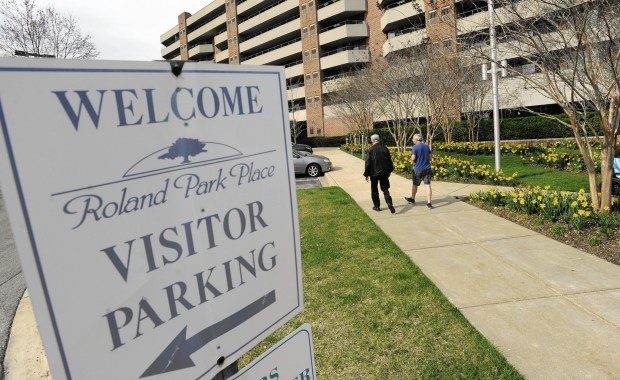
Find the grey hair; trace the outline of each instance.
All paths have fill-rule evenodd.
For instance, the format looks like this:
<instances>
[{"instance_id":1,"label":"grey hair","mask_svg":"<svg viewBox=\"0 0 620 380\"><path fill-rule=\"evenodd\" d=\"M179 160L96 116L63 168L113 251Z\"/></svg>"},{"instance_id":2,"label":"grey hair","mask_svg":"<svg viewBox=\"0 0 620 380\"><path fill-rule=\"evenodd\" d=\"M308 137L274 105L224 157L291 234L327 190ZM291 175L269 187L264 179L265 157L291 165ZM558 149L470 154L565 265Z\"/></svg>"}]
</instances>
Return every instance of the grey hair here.
<instances>
[{"instance_id":1,"label":"grey hair","mask_svg":"<svg viewBox=\"0 0 620 380\"><path fill-rule=\"evenodd\" d=\"M421 139L421 135L418 133L417 133L413 135L412 139L415 140L420 141Z\"/></svg>"},{"instance_id":2,"label":"grey hair","mask_svg":"<svg viewBox=\"0 0 620 380\"><path fill-rule=\"evenodd\" d=\"M375 142L380 142L380 136L377 134L373 134L370 138L371 142L377 141Z\"/></svg>"}]
</instances>

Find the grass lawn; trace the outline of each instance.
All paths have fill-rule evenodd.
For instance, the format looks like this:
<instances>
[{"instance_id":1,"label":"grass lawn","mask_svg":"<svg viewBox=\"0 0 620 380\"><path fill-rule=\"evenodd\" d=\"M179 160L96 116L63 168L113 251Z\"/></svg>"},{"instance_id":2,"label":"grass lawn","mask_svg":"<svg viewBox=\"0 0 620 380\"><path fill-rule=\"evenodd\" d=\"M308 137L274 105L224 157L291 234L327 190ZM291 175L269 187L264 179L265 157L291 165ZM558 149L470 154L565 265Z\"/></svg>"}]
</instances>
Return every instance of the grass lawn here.
<instances>
[{"instance_id":1,"label":"grass lawn","mask_svg":"<svg viewBox=\"0 0 620 380\"><path fill-rule=\"evenodd\" d=\"M541 187L548 186L556 190L577 191L582 188L588 190L589 188L587 175L582 173L575 173L548 168L529 165L525 164L521 157L513 156L503 156L501 159L501 167L504 173L511 174L518 171L517 179L522 185L539 186ZM481 164L487 164L494 168L494 157L485 155L474 155L472 156L438 151L438 154L466 159Z\"/></svg>"},{"instance_id":2,"label":"grass lawn","mask_svg":"<svg viewBox=\"0 0 620 380\"><path fill-rule=\"evenodd\" d=\"M410 260L367 216L341 188L325 188L298 191L305 298L305 311L241 359L240 366L244 366L251 360L304 322L312 323L318 377L324 379L395 379L446 378L521 379L520 375L490 343L472 327Z\"/></svg>"}]
</instances>

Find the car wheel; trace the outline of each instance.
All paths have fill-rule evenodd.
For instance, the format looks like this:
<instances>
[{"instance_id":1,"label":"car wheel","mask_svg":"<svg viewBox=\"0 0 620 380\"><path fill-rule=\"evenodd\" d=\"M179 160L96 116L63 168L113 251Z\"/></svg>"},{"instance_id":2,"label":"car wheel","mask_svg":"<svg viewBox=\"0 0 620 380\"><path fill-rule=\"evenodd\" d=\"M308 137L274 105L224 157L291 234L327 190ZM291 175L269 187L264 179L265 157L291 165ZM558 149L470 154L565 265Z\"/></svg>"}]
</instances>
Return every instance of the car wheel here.
<instances>
[{"instance_id":1,"label":"car wheel","mask_svg":"<svg viewBox=\"0 0 620 380\"><path fill-rule=\"evenodd\" d=\"M318 177L321 173L321 169L319 165L314 163L307 166L306 173L309 177Z\"/></svg>"}]
</instances>

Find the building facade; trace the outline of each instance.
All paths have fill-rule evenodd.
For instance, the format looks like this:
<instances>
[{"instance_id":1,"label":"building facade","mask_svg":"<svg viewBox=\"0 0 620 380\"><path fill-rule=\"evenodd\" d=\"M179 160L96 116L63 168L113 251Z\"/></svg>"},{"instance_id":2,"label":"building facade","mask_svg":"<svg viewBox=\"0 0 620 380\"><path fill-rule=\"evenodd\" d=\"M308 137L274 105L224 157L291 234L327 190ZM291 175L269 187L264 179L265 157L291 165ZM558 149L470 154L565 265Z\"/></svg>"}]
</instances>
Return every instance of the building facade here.
<instances>
[{"instance_id":1,"label":"building facade","mask_svg":"<svg viewBox=\"0 0 620 380\"><path fill-rule=\"evenodd\" d=\"M339 78L357 67L384 60L396 52L425 43L443 51L456 49L457 39L465 38L484 26L487 16L486 0L240 0L215 0L194 14L181 13L175 26L161 35L162 57L170 60L179 59L233 64L284 65L287 81L290 117L297 122L305 123L308 137L346 135L347 129L330 110L329 93L338 87L334 85ZM551 103L546 99L531 92L522 96L529 105Z\"/></svg>"}]
</instances>

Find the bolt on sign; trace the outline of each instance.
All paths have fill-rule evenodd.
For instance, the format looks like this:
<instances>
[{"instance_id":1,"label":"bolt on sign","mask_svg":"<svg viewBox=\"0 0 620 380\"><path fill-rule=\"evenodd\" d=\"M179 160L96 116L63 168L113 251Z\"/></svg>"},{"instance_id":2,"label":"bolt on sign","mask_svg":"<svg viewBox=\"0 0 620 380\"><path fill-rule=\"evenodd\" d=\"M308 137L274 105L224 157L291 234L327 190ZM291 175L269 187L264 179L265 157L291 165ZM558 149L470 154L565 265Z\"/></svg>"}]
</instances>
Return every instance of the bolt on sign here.
<instances>
[{"instance_id":1,"label":"bolt on sign","mask_svg":"<svg viewBox=\"0 0 620 380\"><path fill-rule=\"evenodd\" d=\"M0 180L22 264L54 379L211 378L298 313L303 307L298 222L283 69L274 67L227 66L190 63L172 73L169 62L123 62L1 59L0 64Z\"/></svg>"}]
</instances>

